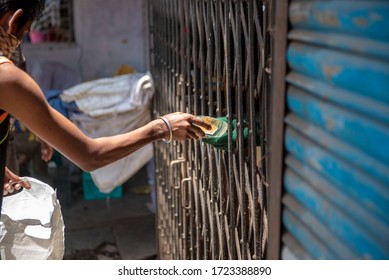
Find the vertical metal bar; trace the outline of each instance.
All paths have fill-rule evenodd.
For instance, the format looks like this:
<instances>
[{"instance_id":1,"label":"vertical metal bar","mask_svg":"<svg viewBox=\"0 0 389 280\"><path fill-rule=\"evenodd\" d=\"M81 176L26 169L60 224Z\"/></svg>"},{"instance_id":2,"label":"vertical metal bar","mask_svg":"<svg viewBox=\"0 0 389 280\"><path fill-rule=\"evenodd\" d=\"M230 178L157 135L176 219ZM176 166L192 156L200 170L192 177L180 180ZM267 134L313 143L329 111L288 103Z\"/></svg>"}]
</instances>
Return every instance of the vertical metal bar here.
<instances>
[{"instance_id":1,"label":"vertical metal bar","mask_svg":"<svg viewBox=\"0 0 389 280\"><path fill-rule=\"evenodd\" d=\"M168 103L165 99L169 98L168 91L168 81L167 77L168 61L168 51L167 47L168 37L167 35L169 31L168 29L168 25L166 20L167 14L166 4L166 0L162 0L161 3L161 14L162 12L161 21L161 28L163 28L161 35L162 47L162 66L163 68L161 69L162 73L162 86L163 88L161 94L165 97L161 100L163 100L162 114L164 114L168 112Z\"/></svg>"},{"instance_id":2,"label":"vertical metal bar","mask_svg":"<svg viewBox=\"0 0 389 280\"><path fill-rule=\"evenodd\" d=\"M160 113L164 115L167 110L167 102L163 100L168 97L166 96L167 90L167 82L166 75L167 61L166 63L167 55L166 42L167 38L163 36L167 33L166 15L166 11L165 7L166 1L164 0L159 2L160 7L159 8L161 16L160 21L160 31L161 53L160 57L161 77L161 90L160 92L161 98L158 98L162 101L161 106ZM165 258L171 258L169 245L170 246L169 238L170 234L169 225L169 204L167 204L167 184L165 180L166 166L162 165L161 167L163 175L161 179L162 181L161 190L161 194L162 200L160 202L164 209L163 226L165 238L164 239L164 245L163 249L165 253Z\"/></svg>"},{"instance_id":3,"label":"vertical metal bar","mask_svg":"<svg viewBox=\"0 0 389 280\"><path fill-rule=\"evenodd\" d=\"M262 230L261 233L261 239L264 243L263 238L268 236L268 228L267 223L268 219L265 209L267 209L268 185L266 181L268 177L269 168L268 168L270 156L268 152L270 144L269 137L269 110L270 106L269 102L271 94L271 83L272 67L271 62L274 58L271 47L273 42L271 36L272 24L270 20L272 17L272 5L276 2L265 0L267 1L263 1L263 46L264 52L267 56L264 62L262 90L264 94L262 99L263 103L262 118L262 132L261 139L263 139L262 155L261 155L264 160L261 167L261 190L260 202L261 208L261 222L260 226ZM261 253L264 258L264 251L262 248Z\"/></svg>"},{"instance_id":4,"label":"vertical metal bar","mask_svg":"<svg viewBox=\"0 0 389 280\"><path fill-rule=\"evenodd\" d=\"M255 96L254 89L255 85L254 74L255 76L254 67L254 27L253 25L254 21L253 17L254 15L253 2L249 0L248 7L248 46L249 44L248 53L248 58L249 68L248 72L249 78L249 102L248 106L249 110L249 143L251 175L251 191L253 196L252 203L252 212L253 214L251 218L253 225L253 256L250 256L254 259L260 259L260 252L261 244L259 234L259 222L258 195L256 176L256 134L255 101Z\"/></svg>"},{"instance_id":5,"label":"vertical metal bar","mask_svg":"<svg viewBox=\"0 0 389 280\"><path fill-rule=\"evenodd\" d=\"M220 11L222 3L220 0L215 2L215 18L214 22L215 34L215 47L216 51L215 53L216 75L216 93L217 97L216 108L216 116L219 117L222 115L222 68L221 63L222 59L221 48L220 19L221 11ZM219 221L219 228L220 226L219 235L219 259L225 259L225 239L223 235L224 231L224 223L221 221L225 214L225 210L224 185L224 178L222 170L221 172L222 166L220 163L221 159L220 158L224 155L219 150L217 156L219 164L216 165L219 167L218 173L219 171L218 182L219 204L218 211L214 211Z\"/></svg>"},{"instance_id":6,"label":"vertical metal bar","mask_svg":"<svg viewBox=\"0 0 389 280\"><path fill-rule=\"evenodd\" d=\"M275 15L273 25L273 34L274 46L273 50L272 79L270 107L270 131L269 170L269 196L268 200L269 232L269 242L268 246L267 259L280 259L281 227L281 199L282 189L283 157L283 134L285 107L285 94L286 56L287 38L288 14L288 1L274 1Z\"/></svg>"},{"instance_id":7,"label":"vertical metal bar","mask_svg":"<svg viewBox=\"0 0 389 280\"><path fill-rule=\"evenodd\" d=\"M206 100L205 77L206 68L205 57L205 52L204 48L206 44L204 28L204 24L203 15L204 10L205 0L199 0L196 6L197 21L199 36L199 53L200 87L201 115L206 115ZM205 194L208 190L208 167L207 147L203 144L201 147L201 178L202 186L203 187L199 188L200 193L200 197L202 204L202 226L203 224L202 232L203 238L202 242L203 250L203 254L202 259L208 259L208 254L209 250L208 246L209 238L209 228L207 216L205 212L205 200L206 196Z\"/></svg>"},{"instance_id":8,"label":"vertical metal bar","mask_svg":"<svg viewBox=\"0 0 389 280\"><path fill-rule=\"evenodd\" d=\"M189 191L189 199L190 203L189 216L189 255L189 259L195 259L195 240L196 234L195 225L195 221L194 196L195 194L193 190L194 188L195 179L193 175L193 171L195 167L194 163L193 154L193 141L189 141L188 146L188 159L189 163L188 168L191 178L192 178ZM189 0L185 0L184 4L185 22L186 44L186 71L185 76L188 96L187 103L189 113L193 113L193 109L192 100L193 97L192 92L192 79L191 72L192 68L191 51L191 46L192 42L191 37L191 30L190 9Z\"/></svg>"},{"instance_id":9,"label":"vertical metal bar","mask_svg":"<svg viewBox=\"0 0 389 280\"><path fill-rule=\"evenodd\" d=\"M230 17L231 5L230 1L225 1L224 22L224 28L225 32L224 37L224 42L226 81L226 96L228 123L228 150L230 151L228 154L228 178L229 200L229 240L228 245L230 250L229 251L230 255L229 256L230 259L236 259L235 236L235 186L233 178L234 177L233 170L233 155L231 152L234 148L232 138L232 122L233 114L232 105L231 86L232 82L231 71L231 34Z\"/></svg>"},{"instance_id":10,"label":"vertical metal bar","mask_svg":"<svg viewBox=\"0 0 389 280\"><path fill-rule=\"evenodd\" d=\"M186 96L185 89L186 91L185 81L186 71L185 62L186 64L185 55L185 36L186 36L184 27L185 25L185 16L184 5L183 1L178 1L178 13L179 39L179 47L177 51L180 59L180 67L177 73L178 79L178 86L180 90L180 96L181 100L180 107L180 111L185 111L186 107ZM182 259L187 259L188 234L187 217L187 210L186 212L187 203L186 203L188 194L187 191L190 188L185 188L181 182L181 205L180 209L181 213L181 225L182 231L181 235L183 240L182 245ZM188 162L185 162L183 166L183 177L185 178L189 177L188 172ZM182 143L183 153L184 158L188 158L187 142Z\"/></svg>"},{"instance_id":11,"label":"vertical metal bar","mask_svg":"<svg viewBox=\"0 0 389 280\"><path fill-rule=\"evenodd\" d=\"M206 28L208 48L207 47L208 53L207 57L208 91L208 111L207 115L212 116L214 115L213 108L214 104L213 103L213 67L215 46L214 37L212 33L213 28L212 7L212 3L211 1L207 1L206 10L206 15L207 21Z\"/></svg>"},{"instance_id":12,"label":"vertical metal bar","mask_svg":"<svg viewBox=\"0 0 389 280\"><path fill-rule=\"evenodd\" d=\"M177 91L176 90L177 100L177 106L174 111L184 111L185 105L185 98L184 89L182 85L181 75L182 71L182 63L183 59L181 50L182 46L183 35L181 26L182 26L180 5L182 4L180 0L175 0L175 14L176 38L175 54L176 58L176 62L175 79ZM179 157L185 159L184 163L180 166L179 175L180 180L178 183L181 189L176 193L178 197L178 217L179 225L178 223L179 233L178 231L180 243L179 245L180 251L180 259L184 259L185 251L186 247L185 243L186 239L184 224L185 224L185 216L183 200L183 192L187 191L184 187L182 182L187 178L187 171L186 156L185 152L186 148L186 142L177 142L177 153Z\"/></svg>"},{"instance_id":13,"label":"vertical metal bar","mask_svg":"<svg viewBox=\"0 0 389 280\"><path fill-rule=\"evenodd\" d=\"M178 52L180 39L179 38L178 12L177 0L172 0L172 16L171 16L173 31L172 51L173 57L173 65L171 73L171 77L173 86L173 93L175 96L174 111L179 111L181 107L180 97L180 92L178 88L178 75L180 67L180 57ZM182 260L182 241L183 243L182 234L182 209L180 196L181 188L180 184L183 177L183 170L182 165L177 166L177 171L172 175L176 175L175 177L177 186L174 193L175 198L175 202L176 210L175 208L176 228L177 258ZM175 142L173 145L175 153L175 158L182 158L182 144L179 142Z\"/></svg>"},{"instance_id":14,"label":"vertical metal bar","mask_svg":"<svg viewBox=\"0 0 389 280\"><path fill-rule=\"evenodd\" d=\"M207 70L208 78L207 76L208 88L208 114L206 115L213 116L214 114L214 99L213 94L214 88L213 84L214 76L215 39L214 40L213 30L214 20L212 16L212 1L206 1L207 5L206 6L206 30L208 46L207 51ZM210 203L213 204L209 206L210 211L209 215L210 231L210 247L211 259L215 259L216 249L216 239L215 234L217 230L216 227L216 223L214 217L214 208L213 206L216 199L215 196L217 183L216 182L217 179L214 165L215 159L215 154L213 149L208 149L209 169L209 179L208 181L210 186L209 190L210 194Z\"/></svg>"},{"instance_id":15,"label":"vertical metal bar","mask_svg":"<svg viewBox=\"0 0 389 280\"><path fill-rule=\"evenodd\" d=\"M172 89L172 81L171 77L172 61L172 55L171 48L173 32L172 30L171 15L171 1L167 0L165 2L165 13L166 17L165 19L167 32L166 33L167 40L165 45L166 47L166 70L165 68L166 85L167 85L165 93L167 95L166 104L167 102L165 114L173 111L175 98L174 97L174 92ZM169 216L168 220L169 220L168 226L169 236L169 251L172 258L176 258L176 220L174 216L175 207L174 200L174 191L172 188L171 182L168 181L166 185L167 205ZM167 162L168 166L165 173L170 174L170 168L168 168L173 161L176 156L174 152L169 152L169 148L171 148L172 144L170 144L168 149L168 160Z\"/></svg>"},{"instance_id":16,"label":"vertical metal bar","mask_svg":"<svg viewBox=\"0 0 389 280\"><path fill-rule=\"evenodd\" d=\"M242 37L242 24L240 19L242 11L241 8L241 0L235 6L236 34L236 54L237 70L237 92L236 94L238 107L237 112L237 142L238 146L239 166L239 180L241 195L240 205L241 223L241 238L240 242L242 250L242 258L246 260L247 248L247 223L246 219L247 209L247 199L244 190L245 185L244 166L245 159L244 154L245 149L244 146L243 126L244 120L244 109L243 80L243 70L241 41Z\"/></svg>"},{"instance_id":17,"label":"vertical metal bar","mask_svg":"<svg viewBox=\"0 0 389 280\"><path fill-rule=\"evenodd\" d=\"M196 9L195 9L197 2L197 0L191 2L191 17L192 25L193 47L193 54L192 61L193 65L194 95L194 113L195 115L199 115L201 113L200 109L199 98L199 71L198 62L199 56L198 52L199 36L197 22Z\"/></svg>"},{"instance_id":18,"label":"vertical metal bar","mask_svg":"<svg viewBox=\"0 0 389 280\"><path fill-rule=\"evenodd\" d=\"M174 111L181 111L184 106L185 99L182 84L180 78L182 57L180 52L182 36L180 28L180 17L181 11L179 7L179 0L172 0L172 21L174 29L172 49L174 58L173 63L172 78L174 86L175 101L175 106ZM177 255L180 260L184 258L184 246L185 239L183 223L183 214L184 209L182 203L182 192L186 191L182 186L181 182L186 176L185 169L186 171L186 165L184 160L183 162L177 169L176 175L175 200L176 209L175 216L177 220L177 228L176 232L177 240ZM183 151L184 143L177 142L175 147L177 158L183 158Z\"/></svg>"},{"instance_id":19,"label":"vertical metal bar","mask_svg":"<svg viewBox=\"0 0 389 280\"><path fill-rule=\"evenodd\" d=\"M217 0L215 4L215 18L214 22L215 34L215 46L216 52L215 52L216 74L216 91L217 95L216 112L216 116L218 117L222 116L222 78L223 80L222 73L222 69L221 62L222 64L221 43L221 37L220 30L221 28L220 23L220 19L221 11L220 11L222 3L220 0Z\"/></svg>"},{"instance_id":20,"label":"vertical metal bar","mask_svg":"<svg viewBox=\"0 0 389 280\"><path fill-rule=\"evenodd\" d=\"M199 0L197 5L196 8L197 20L199 36L199 52L200 84L200 88L201 96L200 94L201 106L201 112L202 116L207 114L206 109L205 88L205 69L204 48L205 43L204 40L205 37L204 32L203 11L204 7L203 8L204 2L206 0Z\"/></svg>"},{"instance_id":21,"label":"vertical metal bar","mask_svg":"<svg viewBox=\"0 0 389 280\"><path fill-rule=\"evenodd\" d=\"M199 42L198 35L198 28L197 24L196 9L197 1L191 1L190 5L191 13L191 19L193 42L192 52L193 78L194 115L200 115L199 94L199 79L198 56L198 46ZM199 153L199 143L195 143L194 146L194 175L195 179L194 192L195 217L196 231L196 259L201 259L202 249L200 245L202 225L201 221L199 201L199 189L200 171L199 160L200 162Z\"/></svg>"}]
</instances>

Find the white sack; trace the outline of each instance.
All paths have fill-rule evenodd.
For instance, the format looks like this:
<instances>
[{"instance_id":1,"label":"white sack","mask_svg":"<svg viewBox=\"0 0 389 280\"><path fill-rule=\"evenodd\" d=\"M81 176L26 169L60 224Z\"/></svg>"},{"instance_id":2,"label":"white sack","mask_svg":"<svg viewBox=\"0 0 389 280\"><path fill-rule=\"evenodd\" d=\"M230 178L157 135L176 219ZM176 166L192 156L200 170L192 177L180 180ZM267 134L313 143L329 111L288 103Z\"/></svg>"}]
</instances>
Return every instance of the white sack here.
<instances>
[{"instance_id":1,"label":"white sack","mask_svg":"<svg viewBox=\"0 0 389 280\"><path fill-rule=\"evenodd\" d=\"M67 102L75 101L82 114L70 114L70 120L88 136L94 138L110 136L128 132L138 128L146 124L150 121L150 107L152 98L154 94L154 85L150 74L137 74L139 73L118 76L111 78L105 78L83 83L66 90L61 94L62 101ZM153 156L153 148L151 143L141 149L122 159L107 166L91 172L92 179L101 192L106 193L110 193L117 186L125 182L146 164Z\"/></svg>"},{"instance_id":2,"label":"white sack","mask_svg":"<svg viewBox=\"0 0 389 280\"><path fill-rule=\"evenodd\" d=\"M91 172L91 176L94 182L101 192L105 193L109 193L113 191L115 187L122 184L128 180L148 162L153 158L153 146L149 144L140 149L128 156L120 160L101 168Z\"/></svg>"},{"instance_id":3,"label":"white sack","mask_svg":"<svg viewBox=\"0 0 389 280\"><path fill-rule=\"evenodd\" d=\"M82 114L70 114L69 118L75 125L87 135L92 138L106 137L124 133L131 131L140 127L148 123L151 119L150 115L150 111L149 107L142 106L144 107L138 107L126 112L118 114L113 114L105 115L98 117L92 117Z\"/></svg>"},{"instance_id":4,"label":"white sack","mask_svg":"<svg viewBox=\"0 0 389 280\"><path fill-rule=\"evenodd\" d=\"M144 125L150 121L150 112L149 107L138 107L128 112L116 115L105 115L100 117L94 118L81 114L74 114L70 116L70 119L87 135L94 138L119 134L131 131ZM147 163L153 156L153 148L152 144L148 144L130 155L122 159L111 164L91 172L92 179L100 191L104 193L109 193L114 190L115 187L125 182L129 179Z\"/></svg>"},{"instance_id":5,"label":"white sack","mask_svg":"<svg viewBox=\"0 0 389 280\"><path fill-rule=\"evenodd\" d=\"M32 188L28 190L24 189L19 193L9 196L3 198L3 203L1 211L0 240L0 251L2 259L11 260L59 260L63 258L64 252L64 226L61 209L60 205L55 192L52 187L36 179L26 177Z\"/></svg>"},{"instance_id":6,"label":"white sack","mask_svg":"<svg viewBox=\"0 0 389 280\"><path fill-rule=\"evenodd\" d=\"M132 74L122 75L110 78L103 78L80 84L66 90L61 95L62 101L67 102L75 101L80 111L89 116L94 117L102 116L108 114L117 114L129 111L140 106L144 106L149 104L154 93L154 87L152 79L149 74L143 74L138 73Z\"/></svg>"},{"instance_id":7,"label":"white sack","mask_svg":"<svg viewBox=\"0 0 389 280\"><path fill-rule=\"evenodd\" d=\"M154 92L154 85L150 74L129 74L109 78L105 78L83 83L64 91L61 95L61 99L66 102L70 102L75 101L79 109L84 114L71 114L69 119L87 135L92 138L105 137L125 133L136 129L147 124L150 120L150 108L151 102ZM109 193L117 186L125 182L146 164L153 156L153 148L151 143L141 149L126 157L112 164L91 172L92 179L101 192L105 193Z\"/></svg>"}]
</instances>

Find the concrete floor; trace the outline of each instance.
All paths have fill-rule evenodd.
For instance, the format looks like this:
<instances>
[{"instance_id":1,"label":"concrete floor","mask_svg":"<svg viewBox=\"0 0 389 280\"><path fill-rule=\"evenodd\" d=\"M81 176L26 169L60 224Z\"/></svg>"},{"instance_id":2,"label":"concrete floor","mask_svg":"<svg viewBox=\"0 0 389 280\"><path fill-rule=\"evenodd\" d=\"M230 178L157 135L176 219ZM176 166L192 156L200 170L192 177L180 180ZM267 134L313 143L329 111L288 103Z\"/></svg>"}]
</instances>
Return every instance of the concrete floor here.
<instances>
[{"instance_id":1,"label":"concrete floor","mask_svg":"<svg viewBox=\"0 0 389 280\"><path fill-rule=\"evenodd\" d=\"M72 187L72 198L71 203L66 206L66 202L59 196L62 207L62 212L65 225L65 254L64 259L120 259L129 260L156 259L157 253L155 227L155 215L147 208L147 203L150 203L150 194L144 194L136 192L147 185L147 179L146 168L143 168L123 185L123 198L95 200L88 201L83 198L82 189L80 186Z\"/></svg>"}]
</instances>

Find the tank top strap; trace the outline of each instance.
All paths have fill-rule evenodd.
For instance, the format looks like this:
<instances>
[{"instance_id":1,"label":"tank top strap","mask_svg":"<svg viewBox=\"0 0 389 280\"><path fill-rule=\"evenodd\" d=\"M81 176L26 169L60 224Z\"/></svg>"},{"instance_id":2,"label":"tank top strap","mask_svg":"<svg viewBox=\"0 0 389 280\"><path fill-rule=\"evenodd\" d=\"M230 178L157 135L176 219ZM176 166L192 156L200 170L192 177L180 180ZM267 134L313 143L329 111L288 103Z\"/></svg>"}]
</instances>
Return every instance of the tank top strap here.
<instances>
[{"instance_id":1,"label":"tank top strap","mask_svg":"<svg viewBox=\"0 0 389 280\"><path fill-rule=\"evenodd\" d=\"M8 115L8 113L2 110L0 110L0 124L5 120ZM6 63L11 63L13 62L9 60L9 59L5 57L0 55L0 65Z\"/></svg>"},{"instance_id":2,"label":"tank top strap","mask_svg":"<svg viewBox=\"0 0 389 280\"><path fill-rule=\"evenodd\" d=\"M0 64L7 63L11 63L13 62L4 56L0 56Z\"/></svg>"}]
</instances>

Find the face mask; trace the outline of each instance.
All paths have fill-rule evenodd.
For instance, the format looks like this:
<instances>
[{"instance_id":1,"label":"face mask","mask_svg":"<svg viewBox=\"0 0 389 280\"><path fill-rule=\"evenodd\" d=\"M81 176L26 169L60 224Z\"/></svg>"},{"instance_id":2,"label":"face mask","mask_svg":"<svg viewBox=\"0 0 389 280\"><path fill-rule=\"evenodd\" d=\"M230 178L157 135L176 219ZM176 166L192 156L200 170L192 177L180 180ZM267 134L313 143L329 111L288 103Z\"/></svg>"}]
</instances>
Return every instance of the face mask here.
<instances>
[{"instance_id":1,"label":"face mask","mask_svg":"<svg viewBox=\"0 0 389 280\"><path fill-rule=\"evenodd\" d=\"M0 25L0 55L6 56L7 58L11 58L12 55L20 44L21 41L15 36L6 32Z\"/></svg>"}]
</instances>

